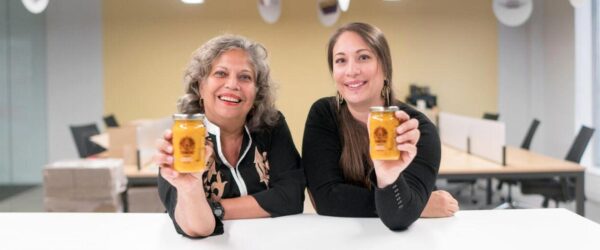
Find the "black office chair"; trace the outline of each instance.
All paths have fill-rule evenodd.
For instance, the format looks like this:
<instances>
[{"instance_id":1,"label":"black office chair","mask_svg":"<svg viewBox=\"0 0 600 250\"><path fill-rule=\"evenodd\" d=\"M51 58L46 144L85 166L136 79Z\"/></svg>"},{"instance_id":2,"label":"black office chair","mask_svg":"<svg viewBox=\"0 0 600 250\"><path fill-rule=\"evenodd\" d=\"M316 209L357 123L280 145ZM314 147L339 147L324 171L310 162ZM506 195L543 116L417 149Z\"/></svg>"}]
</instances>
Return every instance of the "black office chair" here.
<instances>
[{"instance_id":1,"label":"black office chair","mask_svg":"<svg viewBox=\"0 0 600 250\"><path fill-rule=\"evenodd\" d=\"M104 116L103 119L106 126L107 127L119 127L119 125L114 115L115 114L109 114L111 115Z\"/></svg>"},{"instance_id":2,"label":"black office chair","mask_svg":"<svg viewBox=\"0 0 600 250\"><path fill-rule=\"evenodd\" d=\"M575 182L574 178L559 177L561 178L551 178L527 180L521 181L521 192L524 194L538 194L544 197L542 204L544 208L548 207L549 200L554 200L557 208L559 202L563 202L572 201L575 196ZM569 151L564 160L579 163L593 135L595 129L584 126L582 126Z\"/></svg>"},{"instance_id":3,"label":"black office chair","mask_svg":"<svg viewBox=\"0 0 600 250\"><path fill-rule=\"evenodd\" d=\"M498 178L498 184L496 189L501 190L504 184L508 184L508 193L506 199L502 198L501 199L504 203L497 207L499 208L515 208L517 207L514 203L512 199L512 186L517 185L519 180L520 179L506 178ZM534 119L531 124L527 133L521 145L521 148L529 150L533 137L537 129L540 124L540 120Z\"/></svg>"},{"instance_id":4,"label":"black office chair","mask_svg":"<svg viewBox=\"0 0 600 250\"><path fill-rule=\"evenodd\" d=\"M72 134L80 157L83 158L100 153L106 150L106 149L95 143L90 141L90 137L96 135L100 134L99 130L96 124L88 124L77 126L69 126Z\"/></svg>"},{"instance_id":5,"label":"black office chair","mask_svg":"<svg viewBox=\"0 0 600 250\"><path fill-rule=\"evenodd\" d=\"M484 113L483 118L484 119L497 121L499 118L499 114L497 113L486 113L488 112Z\"/></svg>"},{"instance_id":6,"label":"black office chair","mask_svg":"<svg viewBox=\"0 0 600 250\"><path fill-rule=\"evenodd\" d=\"M525 138L521 145L521 148L529 150L534 135L536 131L538 126L540 125L540 121L536 119L534 119L531 124Z\"/></svg>"}]
</instances>

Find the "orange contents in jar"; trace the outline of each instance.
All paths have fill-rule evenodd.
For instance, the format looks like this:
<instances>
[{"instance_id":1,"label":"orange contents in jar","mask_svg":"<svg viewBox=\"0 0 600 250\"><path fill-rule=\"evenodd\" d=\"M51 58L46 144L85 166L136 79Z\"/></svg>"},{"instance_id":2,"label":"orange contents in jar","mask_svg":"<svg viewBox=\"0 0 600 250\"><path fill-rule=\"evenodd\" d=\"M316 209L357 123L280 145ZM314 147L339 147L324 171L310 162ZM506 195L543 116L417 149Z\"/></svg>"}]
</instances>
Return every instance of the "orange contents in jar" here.
<instances>
[{"instance_id":1,"label":"orange contents in jar","mask_svg":"<svg viewBox=\"0 0 600 250\"><path fill-rule=\"evenodd\" d=\"M398 160L400 156L400 151L397 149L395 140L396 136L396 127L400 124L399 120L395 117L395 111L398 111L398 107L394 106L387 107L377 106L370 108L369 129L370 155L372 160Z\"/></svg>"},{"instance_id":2,"label":"orange contents in jar","mask_svg":"<svg viewBox=\"0 0 600 250\"><path fill-rule=\"evenodd\" d=\"M206 129L203 122L204 115L200 114L174 114L173 116L174 122L172 127L173 137L173 159L174 157L173 168L179 172L186 173L201 172L205 167L205 141Z\"/></svg>"}]
</instances>

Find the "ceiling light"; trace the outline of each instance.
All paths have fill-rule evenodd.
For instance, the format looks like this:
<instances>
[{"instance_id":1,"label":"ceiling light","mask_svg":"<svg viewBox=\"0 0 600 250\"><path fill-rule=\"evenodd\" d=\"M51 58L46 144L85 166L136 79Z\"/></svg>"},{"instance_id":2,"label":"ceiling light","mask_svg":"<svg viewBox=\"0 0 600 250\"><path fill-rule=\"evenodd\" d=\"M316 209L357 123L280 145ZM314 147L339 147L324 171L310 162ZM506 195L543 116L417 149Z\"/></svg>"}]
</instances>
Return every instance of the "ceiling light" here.
<instances>
[{"instance_id":1,"label":"ceiling light","mask_svg":"<svg viewBox=\"0 0 600 250\"><path fill-rule=\"evenodd\" d=\"M46 8L48 4L48 0L22 0L22 2L26 9L32 13L37 14L38 14L44 11Z\"/></svg>"},{"instance_id":2,"label":"ceiling light","mask_svg":"<svg viewBox=\"0 0 600 250\"><path fill-rule=\"evenodd\" d=\"M340 9L344 12L346 12L349 8L350 0L338 0L338 2Z\"/></svg>"},{"instance_id":3,"label":"ceiling light","mask_svg":"<svg viewBox=\"0 0 600 250\"><path fill-rule=\"evenodd\" d=\"M493 0L493 11L498 20L503 24L507 26L514 27L519 26L526 22L532 14L533 4L532 0Z\"/></svg>"},{"instance_id":4,"label":"ceiling light","mask_svg":"<svg viewBox=\"0 0 600 250\"><path fill-rule=\"evenodd\" d=\"M576 8L583 6L588 3L588 0L570 0L571 5Z\"/></svg>"},{"instance_id":5,"label":"ceiling light","mask_svg":"<svg viewBox=\"0 0 600 250\"><path fill-rule=\"evenodd\" d=\"M258 0L258 7L259 13L265 22L272 24L276 23L281 14L281 1L279 0Z\"/></svg>"},{"instance_id":6,"label":"ceiling light","mask_svg":"<svg viewBox=\"0 0 600 250\"><path fill-rule=\"evenodd\" d=\"M189 4L200 4L204 3L204 0L180 0L184 3Z\"/></svg>"}]
</instances>

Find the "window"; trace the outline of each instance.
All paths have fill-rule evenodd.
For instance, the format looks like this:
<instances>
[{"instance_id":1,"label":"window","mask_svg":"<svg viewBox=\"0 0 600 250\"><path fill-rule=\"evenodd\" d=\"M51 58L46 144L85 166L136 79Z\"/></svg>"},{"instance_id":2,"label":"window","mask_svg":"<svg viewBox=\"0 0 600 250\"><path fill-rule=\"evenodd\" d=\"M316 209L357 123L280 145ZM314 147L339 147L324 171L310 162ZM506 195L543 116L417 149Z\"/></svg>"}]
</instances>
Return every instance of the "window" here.
<instances>
[{"instance_id":1,"label":"window","mask_svg":"<svg viewBox=\"0 0 600 250\"><path fill-rule=\"evenodd\" d=\"M596 0L591 1L592 5L592 19L593 23L592 36L593 42L592 46L593 54L593 93L592 98L593 106L592 110L593 114L593 125L596 130L593 137L594 163L595 166L600 166L600 1Z\"/></svg>"}]
</instances>

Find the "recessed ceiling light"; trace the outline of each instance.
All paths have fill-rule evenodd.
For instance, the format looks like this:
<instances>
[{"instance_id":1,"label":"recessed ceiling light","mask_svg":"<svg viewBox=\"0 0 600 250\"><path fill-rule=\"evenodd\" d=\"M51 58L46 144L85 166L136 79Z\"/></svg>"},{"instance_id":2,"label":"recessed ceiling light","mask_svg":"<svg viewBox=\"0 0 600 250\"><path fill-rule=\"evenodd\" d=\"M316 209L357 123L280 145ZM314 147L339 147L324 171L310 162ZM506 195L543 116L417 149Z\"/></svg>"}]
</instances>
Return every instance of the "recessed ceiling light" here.
<instances>
[{"instance_id":1,"label":"recessed ceiling light","mask_svg":"<svg viewBox=\"0 0 600 250\"><path fill-rule=\"evenodd\" d=\"M494 14L501 23L508 26L513 27L519 26L526 22L532 14L533 4L532 0L493 0L492 4Z\"/></svg>"},{"instance_id":2,"label":"recessed ceiling light","mask_svg":"<svg viewBox=\"0 0 600 250\"><path fill-rule=\"evenodd\" d=\"M338 0L338 3L341 10L345 12L349 9L350 0Z\"/></svg>"},{"instance_id":3,"label":"recessed ceiling light","mask_svg":"<svg viewBox=\"0 0 600 250\"><path fill-rule=\"evenodd\" d=\"M205 1L203 0L180 0L184 3L189 4L201 4Z\"/></svg>"},{"instance_id":4,"label":"recessed ceiling light","mask_svg":"<svg viewBox=\"0 0 600 250\"><path fill-rule=\"evenodd\" d=\"M588 3L588 0L570 0L570 2L572 6L578 8L576 7L580 7Z\"/></svg>"},{"instance_id":5,"label":"recessed ceiling light","mask_svg":"<svg viewBox=\"0 0 600 250\"><path fill-rule=\"evenodd\" d=\"M48 0L22 0L22 2L27 10L31 12L31 13L38 14L44 11L46 8L48 4Z\"/></svg>"}]
</instances>

